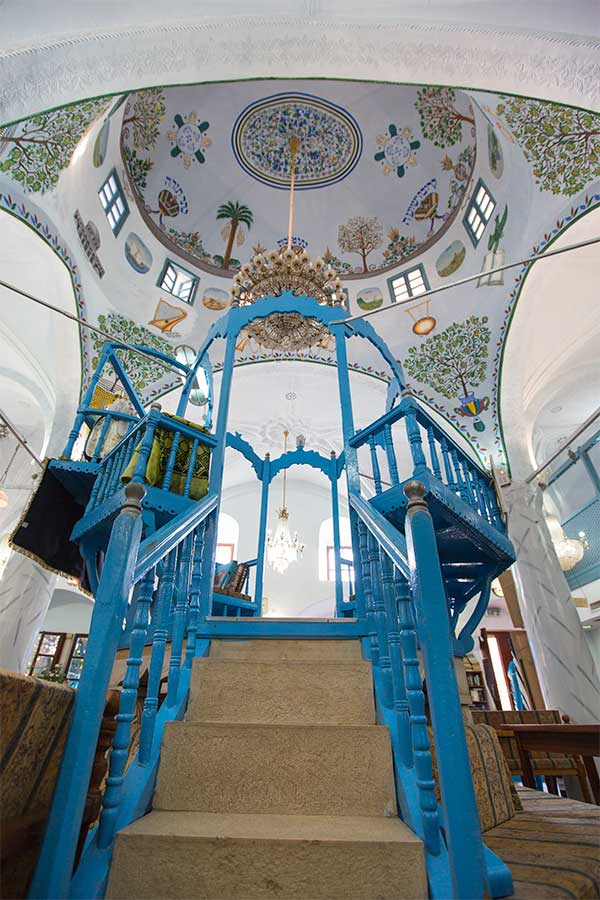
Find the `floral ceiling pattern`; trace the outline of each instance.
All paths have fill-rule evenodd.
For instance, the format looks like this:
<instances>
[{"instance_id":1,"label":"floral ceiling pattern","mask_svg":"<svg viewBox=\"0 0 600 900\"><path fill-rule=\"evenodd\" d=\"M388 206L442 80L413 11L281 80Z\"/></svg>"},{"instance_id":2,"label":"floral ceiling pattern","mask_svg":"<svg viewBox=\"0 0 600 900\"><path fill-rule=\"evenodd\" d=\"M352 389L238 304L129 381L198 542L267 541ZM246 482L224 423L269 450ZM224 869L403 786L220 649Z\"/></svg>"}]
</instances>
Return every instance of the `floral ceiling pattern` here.
<instances>
[{"instance_id":1,"label":"floral ceiling pattern","mask_svg":"<svg viewBox=\"0 0 600 900\"><path fill-rule=\"evenodd\" d=\"M139 91L127 97L120 144L138 208L157 238L196 265L220 275L231 275L259 249L275 247L286 233L288 196L294 140L296 189L294 233L313 256L324 255L347 280L368 277L401 264L433 244L452 223L470 180L475 162L476 127L472 105L466 94L456 90L320 82L318 95L312 82L289 82L291 90L273 90L272 82L229 85L218 84ZM222 214L225 207L233 211L229 219ZM246 210L240 220L234 210Z\"/></svg>"}]
</instances>

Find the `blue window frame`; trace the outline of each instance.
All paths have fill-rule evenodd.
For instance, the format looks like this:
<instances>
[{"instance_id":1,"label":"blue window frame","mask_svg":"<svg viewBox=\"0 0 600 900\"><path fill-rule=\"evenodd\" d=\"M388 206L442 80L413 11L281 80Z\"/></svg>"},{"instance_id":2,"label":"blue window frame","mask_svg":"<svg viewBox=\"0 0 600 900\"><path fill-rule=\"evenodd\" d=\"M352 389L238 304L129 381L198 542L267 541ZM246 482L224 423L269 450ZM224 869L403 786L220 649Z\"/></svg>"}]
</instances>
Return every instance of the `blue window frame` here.
<instances>
[{"instance_id":1,"label":"blue window frame","mask_svg":"<svg viewBox=\"0 0 600 900\"><path fill-rule=\"evenodd\" d=\"M178 299L190 305L193 304L197 287L199 281L198 277L181 266L168 259L167 259L157 283L160 288Z\"/></svg>"},{"instance_id":2,"label":"blue window frame","mask_svg":"<svg viewBox=\"0 0 600 900\"><path fill-rule=\"evenodd\" d=\"M474 247L477 247L480 240L491 217L496 205L495 201L482 179L480 178L467 208L463 221L464 226Z\"/></svg>"},{"instance_id":3,"label":"blue window frame","mask_svg":"<svg viewBox=\"0 0 600 900\"><path fill-rule=\"evenodd\" d=\"M424 268L419 264L403 272L388 278L388 285L392 303L402 302L418 296L431 289Z\"/></svg>"},{"instance_id":4,"label":"blue window frame","mask_svg":"<svg viewBox=\"0 0 600 900\"><path fill-rule=\"evenodd\" d=\"M98 195L111 229L116 237L129 213L129 209L122 190L120 182L115 170L113 170L109 175L99 190Z\"/></svg>"}]
</instances>

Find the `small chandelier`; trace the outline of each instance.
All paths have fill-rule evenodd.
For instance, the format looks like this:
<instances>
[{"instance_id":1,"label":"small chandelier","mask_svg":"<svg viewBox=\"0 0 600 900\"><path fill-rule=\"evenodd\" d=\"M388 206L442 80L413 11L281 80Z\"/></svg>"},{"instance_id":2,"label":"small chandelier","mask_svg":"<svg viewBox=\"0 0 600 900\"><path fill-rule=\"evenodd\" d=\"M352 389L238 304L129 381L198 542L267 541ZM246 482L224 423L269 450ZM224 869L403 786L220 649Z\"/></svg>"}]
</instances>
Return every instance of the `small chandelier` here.
<instances>
[{"instance_id":1,"label":"small chandelier","mask_svg":"<svg viewBox=\"0 0 600 900\"><path fill-rule=\"evenodd\" d=\"M579 539L569 539L563 530L557 517L553 515L548 515L546 519L547 526L550 533L556 554L562 571L567 572L573 569L582 560L587 545L589 548L589 542ZM586 538L584 532L582 537ZM580 538L582 534L580 531Z\"/></svg>"},{"instance_id":2,"label":"small chandelier","mask_svg":"<svg viewBox=\"0 0 600 900\"><path fill-rule=\"evenodd\" d=\"M277 523L274 536L268 531L266 544L268 562L278 574L283 574L287 569L290 563L296 562L303 552L304 544L300 542L297 531L292 538L289 527L289 516L286 504L286 472L284 468L283 477L283 488L282 505L278 512ZM289 433L286 429L284 433L284 453L287 452L287 440Z\"/></svg>"},{"instance_id":3,"label":"small chandelier","mask_svg":"<svg viewBox=\"0 0 600 900\"><path fill-rule=\"evenodd\" d=\"M298 296L313 297L320 305L341 306L344 302L345 296L340 279L335 270L320 257L313 261L303 246L292 237L294 201L295 169L299 140L294 136L289 143L291 159L291 171L289 217L287 244L266 254L257 253L250 263L245 263L234 277L230 291L232 306L247 306L264 297L276 297L285 292ZM329 335L327 328L315 318L308 318L294 311L275 313L265 318L253 320L245 329L246 335L267 349L293 351L304 350L323 342Z\"/></svg>"}]
</instances>

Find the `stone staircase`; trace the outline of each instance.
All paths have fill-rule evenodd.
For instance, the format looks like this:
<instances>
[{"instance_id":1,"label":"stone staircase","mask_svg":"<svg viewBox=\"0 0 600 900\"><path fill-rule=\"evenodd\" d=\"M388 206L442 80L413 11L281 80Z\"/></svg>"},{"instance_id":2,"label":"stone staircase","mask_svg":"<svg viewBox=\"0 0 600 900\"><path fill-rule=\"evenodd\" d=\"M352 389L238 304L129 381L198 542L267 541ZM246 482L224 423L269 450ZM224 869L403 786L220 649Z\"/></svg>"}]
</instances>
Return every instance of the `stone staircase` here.
<instances>
[{"instance_id":1,"label":"stone staircase","mask_svg":"<svg viewBox=\"0 0 600 900\"><path fill-rule=\"evenodd\" d=\"M387 729L376 725L370 664L362 659L359 640L252 640L212 642L209 658L194 660L189 704L185 721L171 723L166 727L152 812L118 834L107 892L108 898L207 898L237 900L343 898L347 900L367 900L428 897L422 842L397 818L391 747Z\"/></svg>"}]
</instances>

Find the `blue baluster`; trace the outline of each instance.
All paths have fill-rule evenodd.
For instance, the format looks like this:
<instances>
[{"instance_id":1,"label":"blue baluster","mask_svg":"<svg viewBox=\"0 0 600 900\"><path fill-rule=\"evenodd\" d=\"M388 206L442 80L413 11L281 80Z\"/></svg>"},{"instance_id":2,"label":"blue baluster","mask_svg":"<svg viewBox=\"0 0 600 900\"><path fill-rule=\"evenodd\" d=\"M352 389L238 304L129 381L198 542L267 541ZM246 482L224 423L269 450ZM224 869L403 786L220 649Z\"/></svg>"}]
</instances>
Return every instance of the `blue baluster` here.
<instances>
[{"instance_id":1,"label":"blue baluster","mask_svg":"<svg viewBox=\"0 0 600 900\"><path fill-rule=\"evenodd\" d=\"M256 614L260 617L262 610L263 584L264 576L265 553L267 522L269 489L270 481L270 454L267 453L264 459L261 472L261 501L259 519L256 571L255 580L255 602L257 606Z\"/></svg>"},{"instance_id":2,"label":"blue baluster","mask_svg":"<svg viewBox=\"0 0 600 900\"><path fill-rule=\"evenodd\" d=\"M200 593L204 522L196 530L193 549L189 603L188 624L186 638L186 655L185 666L191 668L196 649L196 639L200 606Z\"/></svg>"},{"instance_id":3,"label":"blue baluster","mask_svg":"<svg viewBox=\"0 0 600 900\"><path fill-rule=\"evenodd\" d=\"M333 541L334 557L335 583L336 616L341 616L343 607L343 591L341 557L341 546L339 512L338 490L337 477L337 464L335 452L331 451L330 475L332 502Z\"/></svg>"},{"instance_id":4,"label":"blue baluster","mask_svg":"<svg viewBox=\"0 0 600 900\"><path fill-rule=\"evenodd\" d=\"M194 438L188 462L188 470L186 476L186 480L183 495L184 496L189 498L195 464L199 442L198 438Z\"/></svg>"},{"instance_id":5,"label":"blue baluster","mask_svg":"<svg viewBox=\"0 0 600 900\"><path fill-rule=\"evenodd\" d=\"M457 485L451 465L450 456L448 445L446 438L442 436L441 441L442 454L447 485L453 492L457 492Z\"/></svg>"},{"instance_id":6,"label":"blue baluster","mask_svg":"<svg viewBox=\"0 0 600 900\"><path fill-rule=\"evenodd\" d=\"M186 624L186 613L189 591L193 535L188 535L182 541L178 562L176 584L176 600L173 621L173 626L168 678L168 683L166 703L170 707L176 704L179 685L183 642Z\"/></svg>"},{"instance_id":7,"label":"blue baluster","mask_svg":"<svg viewBox=\"0 0 600 900\"><path fill-rule=\"evenodd\" d=\"M158 701L168 630L169 615L174 591L177 554L176 547L161 564L159 572L159 585L153 611L153 629L152 650L148 673L147 691L143 709L139 745L139 764L146 765L150 760L158 705Z\"/></svg>"},{"instance_id":8,"label":"blue baluster","mask_svg":"<svg viewBox=\"0 0 600 900\"><path fill-rule=\"evenodd\" d=\"M493 524L499 529L503 530L504 526L498 503L496 491L494 484L490 483L488 487L487 497Z\"/></svg>"},{"instance_id":9,"label":"blue baluster","mask_svg":"<svg viewBox=\"0 0 600 900\"><path fill-rule=\"evenodd\" d=\"M449 855L453 895L456 900L470 900L486 896L483 846L455 670L444 583L439 560L434 523L424 500L426 488L422 482L410 481L404 487L408 502L405 527L414 598L434 736L445 825L445 836Z\"/></svg>"},{"instance_id":10,"label":"blue baluster","mask_svg":"<svg viewBox=\"0 0 600 900\"><path fill-rule=\"evenodd\" d=\"M461 463L466 492L468 502L475 510L477 507L477 500L470 477L470 466L466 460L462 460Z\"/></svg>"},{"instance_id":11,"label":"blue baluster","mask_svg":"<svg viewBox=\"0 0 600 900\"><path fill-rule=\"evenodd\" d=\"M391 425L388 424L384 426L384 440L391 483L394 486L398 485L399 481L397 462L393 444Z\"/></svg>"},{"instance_id":12,"label":"blue baluster","mask_svg":"<svg viewBox=\"0 0 600 900\"><path fill-rule=\"evenodd\" d=\"M417 411L411 401L405 415L405 424L415 471L423 468L427 468L427 461L423 449L420 429L417 419Z\"/></svg>"},{"instance_id":13,"label":"blue baluster","mask_svg":"<svg viewBox=\"0 0 600 900\"><path fill-rule=\"evenodd\" d=\"M373 665L378 665L379 659L376 632L373 613L373 602L371 569L369 557L368 538L368 534L367 529L363 522L358 520L359 552L360 568L362 576L362 582L365 604L365 613L369 629L368 636L370 653L370 657Z\"/></svg>"},{"instance_id":14,"label":"blue baluster","mask_svg":"<svg viewBox=\"0 0 600 900\"><path fill-rule=\"evenodd\" d=\"M368 442L370 449L373 475L376 494L381 494L382 492L381 476L376 447L375 439L374 435L369 435Z\"/></svg>"},{"instance_id":15,"label":"blue baluster","mask_svg":"<svg viewBox=\"0 0 600 900\"><path fill-rule=\"evenodd\" d=\"M480 513L483 518L489 521L489 514L486 503L485 497L485 493L480 473L476 469L472 469L471 473L472 477L473 485Z\"/></svg>"},{"instance_id":16,"label":"blue baluster","mask_svg":"<svg viewBox=\"0 0 600 900\"><path fill-rule=\"evenodd\" d=\"M177 451L181 437L181 432L175 431L173 434L171 447L162 484L162 490L169 490L171 484L175 463Z\"/></svg>"},{"instance_id":17,"label":"blue baluster","mask_svg":"<svg viewBox=\"0 0 600 900\"><path fill-rule=\"evenodd\" d=\"M391 674L393 707L395 711L402 762L407 766L412 766L411 730L410 726L409 713L403 670L399 622L394 592L393 575L393 566L389 558L382 548L379 549L382 589L385 611L391 670Z\"/></svg>"},{"instance_id":18,"label":"blue baluster","mask_svg":"<svg viewBox=\"0 0 600 900\"><path fill-rule=\"evenodd\" d=\"M74 421L73 427L69 434L66 446L63 451L62 458L71 459L73 448L86 417L79 410L90 408L95 390L98 384L110 350L110 345L104 344L100 352L98 363L87 389L86 389Z\"/></svg>"},{"instance_id":19,"label":"blue baluster","mask_svg":"<svg viewBox=\"0 0 600 900\"><path fill-rule=\"evenodd\" d=\"M466 503L469 503L469 496L460 465L456 449L451 448L450 452L454 467L456 478L457 489L460 496Z\"/></svg>"},{"instance_id":20,"label":"blue baluster","mask_svg":"<svg viewBox=\"0 0 600 900\"><path fill-rule=\"evenodd\" d=\"M110 455L106 460L101 463L101 467L102 477L101 482L97 496L97 501L99 505L109 496L110 490L111 478L115 465L114 455Z\"/></svg>"},{"instance_id":21,"label":"blue baluster","mask_svg":"<svg viewBox=\"0 0 600 900\"><path fill-rule=\"evenodd\" d=\"M435 433L432 426L427 426L426 430L427 432L429 450L432 469L435 476L441 481L442 479L440 465L437 453Z\"/></svg>"},{"instance_id":22,"label":"blue baluster","mask_svg":"<svg viewBox=\"0 0 600 900\"><path fill-rule=\"evenodd\" d=\"M391 664L388 645L386 615L382 586L379 553L379 546L376 540L369 532L367 536L368 555L370 568L372 599L372 612L375 630L377 647L377 663L381 670L384 704L388 707L392 707Z\"/></svg>"},{"instance_id":23,"label":"blue baluster","mask_svg":"<svg viewBox=\"0 0 600 900\"><path fill-rule=\"evenodd\" d=\"M98 848L103 849L111 845L115 833L125 769L127 764L131 734L131 727L134 717L139 684L139 674L147 630L149 609L153 594L155 572L152 568L144 577L136 590L138 594L135 619L131 635L130 648L126 671L122 686L117 724L110 755L109 769L98 831Z\"/></svg>"},{"instance_id":24,"label":"blue baluster","mask_svg":"<svg viewBox=\"0 0 600 900\"><path fill-rule=\"evenodd\" d=\"M416 772L424 840L428 852L433 855L438 855L440 851L440 827L429 737L418 655L418 649L408 581L398 573L395 582L396 596L398 608L401 646L403 659L407 700L409 709L413 756Z\"/></svg>"},{"instance_id":25,"label":"blue baluster","mask_svg":"<svg viewBox=\"0 0 600 900\"><path fill-rule=\"evenodd\" d=\"M138 453L138 457L131 480L131 481L144 483L148 461L151 451L154 439L155 432L160 415L160 404L153 404L145 426L145 432Z\"/></svg>"}]
</instances>

